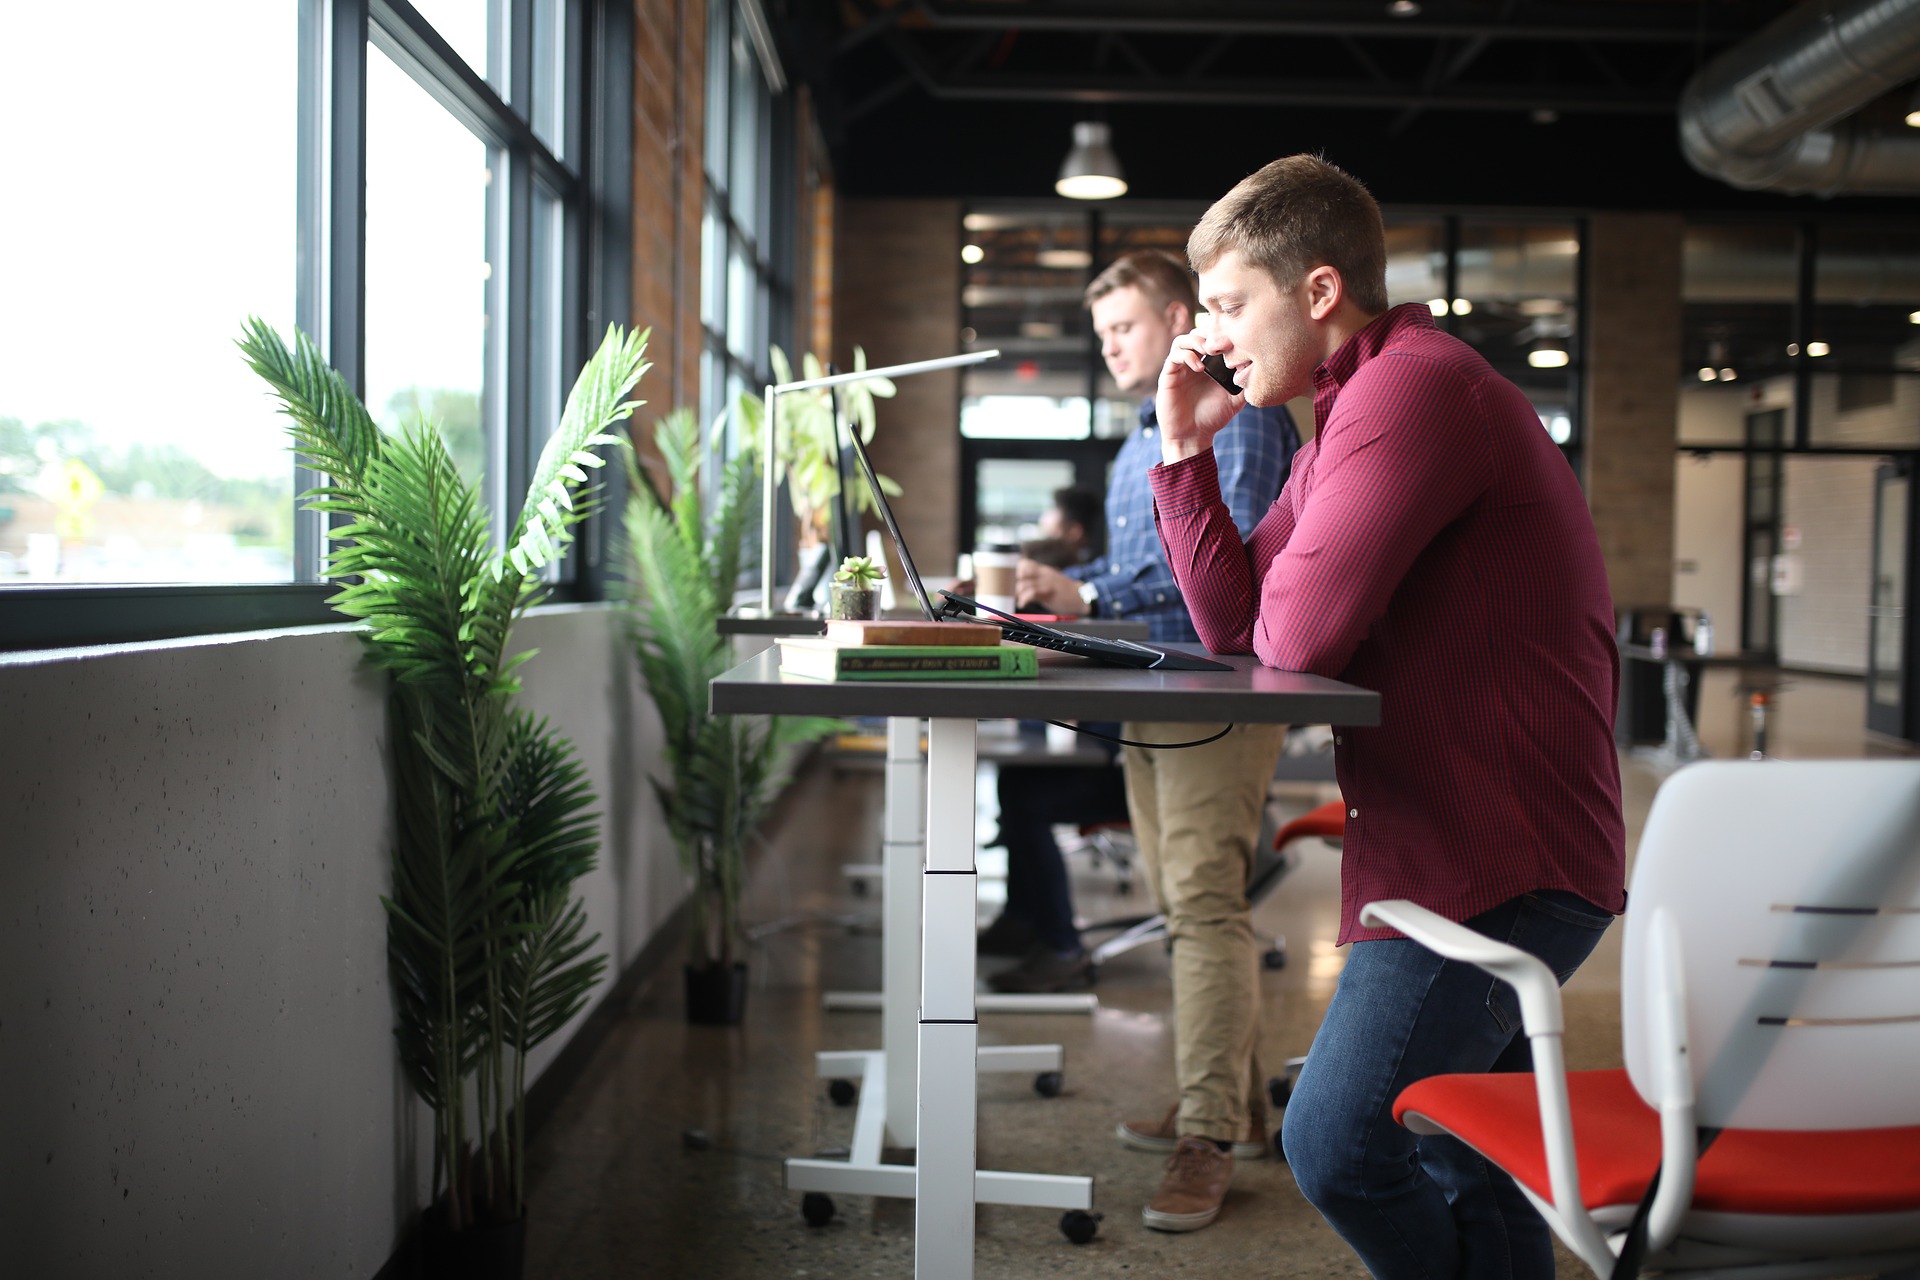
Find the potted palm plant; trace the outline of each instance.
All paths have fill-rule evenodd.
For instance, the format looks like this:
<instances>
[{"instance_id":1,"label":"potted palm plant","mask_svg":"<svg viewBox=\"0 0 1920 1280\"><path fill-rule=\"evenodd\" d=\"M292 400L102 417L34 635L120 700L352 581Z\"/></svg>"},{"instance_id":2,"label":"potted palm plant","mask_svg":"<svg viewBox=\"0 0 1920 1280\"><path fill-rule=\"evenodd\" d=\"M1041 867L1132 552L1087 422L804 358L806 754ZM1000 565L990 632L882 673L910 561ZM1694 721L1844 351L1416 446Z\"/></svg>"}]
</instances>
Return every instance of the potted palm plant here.
<instances>
[{"instance_id":1,"label":"potted palm plant","mask_svg":"<svg viewBox=\"0 0 1920 1280\"><path fill-rule=\"evenodd\" d=\"M738 1023L744 1012L746 977L739 915L747 846L785 779L792 747L835 730L839 722L814 718L717 716L708 712L708 684L730 666L729 644L718 629L740 576L744 549L755 535L757 455L744 451L724 465L710 499L702 492L703 439L694 414L682 408L659 419L652 438L668 474L665 488L639 463L636 449L626 448L630 495L623 518L634 649L641 675L663 721L665 776L651 780L691 885L689 951L685 974L688 1018L697 1023ZM756 403L748 398L741 407L750 415Z\"/></svg>"},{"instance_id":2,"label":"potted palm plant","mask_svg":"<svg viewBox=\"0 0 1920 1280\"><path fill-rule=\"evenodd\" d=\"M570 743L518 703L517 667L533 654L507 652L513 623L545 595L541 569L562 555L585 508L576 495L602 460L593 450L616 442L605 432L636 406L625 399L645 370L646 336L613 328L581 374L540 460L504 551L493 546L490 518L474 485L462 479L433 423L418 419L387 436L303 334L290 349L267 324L250 320L238 345L281 402L297 449L325 479L304 500L332 520L327 575L343 585L329 603L364 624L368 657L391 675L391 736L397 816L390 897L384 898L398 1050L407 1080L434 1115L433 1197L423 1227L427 1274L468 1277L519 1273L526 1205L524 1108L527 1054L579 1013L605 970L573 883L593 866L598 844L594 796Z\"/></svg>"}]
</instances>

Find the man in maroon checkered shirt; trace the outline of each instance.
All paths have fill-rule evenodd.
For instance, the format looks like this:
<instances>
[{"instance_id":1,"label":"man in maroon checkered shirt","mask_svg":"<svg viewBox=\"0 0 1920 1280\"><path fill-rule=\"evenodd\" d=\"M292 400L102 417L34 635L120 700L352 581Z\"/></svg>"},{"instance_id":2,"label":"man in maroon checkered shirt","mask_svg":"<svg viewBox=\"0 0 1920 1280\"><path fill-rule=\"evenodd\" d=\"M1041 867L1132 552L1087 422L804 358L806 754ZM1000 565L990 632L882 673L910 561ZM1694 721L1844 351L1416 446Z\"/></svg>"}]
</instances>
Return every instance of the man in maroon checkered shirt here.
<instances>
[{"instance_id":1,"label":"man in maroon checkered shirt","mask_svg":"<svg viewBox=\"0 0 1920 1280\"><path fill-rule=\"evenodd\" d=\"M1359 926L1361 905L1403 897L1540 957L1564 981L1586 957L1625 899L1619 769L1611 734L1619 669L1605 569L1582 490L1525 395L1467 345L1437 329L1425 303L1388 308L1380 212L1359 181L1304 154L1275 161L1233 188L1198 223L1187 246L1210 322L1176 340L1157 387L1164 462L1150 473L1161 537L1202 639L1215 652L1254 652L1267 665L1339 678L1382 694L1379 728L1335 727L1335 762L1346 811L1340 941L1355 943L1287 1108L1282 1142L1300 1188L1378 1276L1553 1276L1546 1226L1510 1180L1451 1137L1416 1137L1391 1119L1392 1100L1412 1081L1437 1073L1504 1069L1526 1061L1513 992L1473 967L1445 961L1390 930ZM1221 500L1208 442L1243 403L1276 404L1311 391L1317 428L1275 504L1243 545ZM1201 370L1204 354L1222 355L1240 392L1229 395Z\"/></svg>"}]
</instances>

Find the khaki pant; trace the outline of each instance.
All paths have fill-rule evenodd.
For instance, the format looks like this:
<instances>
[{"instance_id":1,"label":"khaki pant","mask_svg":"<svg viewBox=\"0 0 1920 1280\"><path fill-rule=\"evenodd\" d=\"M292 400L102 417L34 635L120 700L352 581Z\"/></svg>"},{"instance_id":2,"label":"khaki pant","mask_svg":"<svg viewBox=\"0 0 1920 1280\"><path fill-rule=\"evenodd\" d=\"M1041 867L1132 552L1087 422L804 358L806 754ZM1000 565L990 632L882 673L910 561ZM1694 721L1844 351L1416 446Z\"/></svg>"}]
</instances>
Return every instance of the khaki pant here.
<instances>
[{"instance_id":1,"label":"khaki pant","mask_svg":"<svg viewBox=\"0 0 1920 1280\"><path fill-rule=\"evenodd\" d=\"M1123 749L1131 823L1149 886L1167 919L1171 946L1176 1078L1180 1090L1177 1133L1229 1141L1245 1140L1251 1119L1265 1117L1264 1088L1256 1052L1259 1007L1259 964L1246 893L1266 796L1286 730L1284 725L1234 725L1224 738L1205 746L1167 750ZM1220 730L1219 724L1128 723L1121 736L1141 742L1183 742L1206 737Z\"/></svg>"}]
</instances>

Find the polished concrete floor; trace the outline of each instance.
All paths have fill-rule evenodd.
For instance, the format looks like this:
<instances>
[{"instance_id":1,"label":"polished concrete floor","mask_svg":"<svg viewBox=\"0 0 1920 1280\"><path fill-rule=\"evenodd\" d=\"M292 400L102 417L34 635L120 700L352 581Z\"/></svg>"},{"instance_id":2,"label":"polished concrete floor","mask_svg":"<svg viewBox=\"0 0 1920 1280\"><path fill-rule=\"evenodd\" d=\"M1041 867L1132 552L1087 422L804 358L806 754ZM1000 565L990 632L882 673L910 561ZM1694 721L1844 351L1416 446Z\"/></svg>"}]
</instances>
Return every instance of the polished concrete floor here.
<instances>
[{"instance_id":1,"label":"polished concrete floor","mask_svg":"<svg viewBox=\"0 0 1920 1280\"><path fill-rule=\"evenodd\" d=\"M552 1280L903 1277L913 1272L912 1203L841 1195L829 1225L810 1229L782 1181L782 1158L845 1149L855 1110L833 1105L812 1066L816 1050L878 1047L878 1015L821 1011L822 991L873 989L879 976L876 900L852 892L840 866L877 856L880 774L816 760L782 805L778 827L754 870L746 913L756 928L746 1022L735 1029L686 1025L677 963L643 979L607 1040L534 1141L528 1275ZM1065 1090L1042 1098L1028 1076L981 1076L979 1091L979 1167L1093 1175L1102 1224L1091 1243L1069 1243L1053 1210L979 1207L974 1273L982 1279L1132 1275L1361 1276L1366 1272L1298 1194L1280 1160L1240 1161L1221 1219L1201 1232L1172 1236L1143 1229L1138 1212L1160 1179L1161 1159L1122 1149L1112 1137L1117 1120L1160 1114L1173 1099L1166 963L1161 950L1148 947L1113 960L1101 971L1093 1015L983 1015L982 1044L1059 1043L1066 1052ZM1337 854L1312 841L1300 867L1256 913L1257 929L1285 934L1291 963L1266 975L1261 1053L1268 1070L1307 1047L1345 958L1331 943L1337 920ZM1860 682L1798 677L1777 695L1768 746L1778 756L1845 757L1898 752L1862 733L1864 690ZM1569 1064L1576 1068L1618 1065L1618 928L1567 988ZM1748 705L1730 672L1708 672L1700 696L1700 741L1714 756L1745 755L1750 743ZM1079 909L1091 919L1139 910L1139 898L1118 896L1112 871L1072 858ZM1650 752L1622 756L1631 848L1666 765ZM1336 793L1299 783L1275 793L1284 816L1292 816ZM1587 1274L1563 1252L1559 1275ZM983 885L982 918L996 909Z\"/></svg>"}]
</instances>

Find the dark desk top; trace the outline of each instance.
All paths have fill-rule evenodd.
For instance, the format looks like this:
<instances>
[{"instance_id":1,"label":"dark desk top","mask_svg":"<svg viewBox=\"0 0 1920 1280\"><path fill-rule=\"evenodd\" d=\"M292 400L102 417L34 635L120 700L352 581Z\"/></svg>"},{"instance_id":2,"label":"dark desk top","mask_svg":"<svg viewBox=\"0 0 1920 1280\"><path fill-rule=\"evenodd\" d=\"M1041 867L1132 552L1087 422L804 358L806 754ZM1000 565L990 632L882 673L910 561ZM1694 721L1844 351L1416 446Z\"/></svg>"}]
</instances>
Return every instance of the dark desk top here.
<instances>
[{"instance_id":1,"label":"dark desk top","mask_svg":"<svg viewBox=\"0 0 1920 1280\"><path fill-rule=\"evenodd\" d=\"M975 719L1005 718L1376 725L1381 721L1379 694L1327 678L1266 668L1248 654L1222 658L1234 667L1229 672L1155 671L1098 666L1084 659L1042 651L1039 677L1028 680L866 681L825 682L779 676L777 652L770 649L752 657L712 681L709 706L714 713L902 716Z\"/></svg>"}]
</instances>

